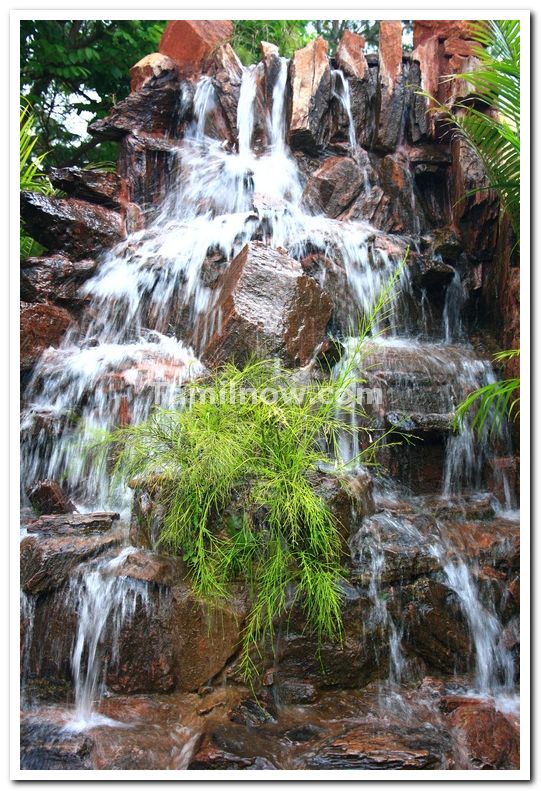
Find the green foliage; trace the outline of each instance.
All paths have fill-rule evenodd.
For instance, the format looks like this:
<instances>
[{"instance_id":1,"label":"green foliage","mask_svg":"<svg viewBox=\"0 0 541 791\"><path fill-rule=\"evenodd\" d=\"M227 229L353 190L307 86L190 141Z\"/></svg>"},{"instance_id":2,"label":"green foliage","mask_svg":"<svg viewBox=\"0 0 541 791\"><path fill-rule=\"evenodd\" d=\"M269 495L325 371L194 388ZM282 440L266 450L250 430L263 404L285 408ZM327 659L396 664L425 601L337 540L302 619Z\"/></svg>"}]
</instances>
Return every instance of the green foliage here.
<instances>
[{"instance_id":1,"label":"green foliage","mask_svg":"<svg viewBox=\"0 0 541 791\"><path fill-rule=\"evenodd\" d=\"M234 20L234 30L232 45L244 65L248 65L259 62L261 58L260 42L266 41L279 47L280 53L283 57L290 57L296 49L302 48L312 37L306 31L307 20Z\"/></svg>"},{"instance_id":2,"label":"green foliage","mask_svg":"<svg viewBox=\"0 0 541 791\"><path fill-rule=\"evenodd\" d=\"M43 171L43 164L46 154L36 155L35 150L38 142L38 138L35 132L35 117L31 112L28 104L22 97L20 113L20 189L45 194L53 193L53 188L48 178ZM23 225L21 223L20 238L20 253L22 258L41 253L42 249L38 243L25 233Z\"/></svg>"},{"instance_id":3,"label":"green foliage","mask_svg":"<svg viewBox=\"0 0 541 791\"><path fill-rule=\"evenodd\" d=\"M193 588L199 596L215 605L227 600L230 582L241 579L250 591L251 606L243 636L241 662L247 678L254 672L250 648L274 634L275 622L293 602L298 602L305 612L308 626L318 638L339 639L342 632L341 608L342 548L339 523L318 491L321 470L332 470L340 481L347 468L340 456L339 438L352 431L351 412L362 408L347 395L361 380L357 372L362 369L364 345L377 314L385 313L399 273L388 284L362 327L357 347L326 381L306 381L274 360L251 360L242 370L230 363L209 373L203 380L184 384L181 405L172 409L156 408L145 422L115 430L96 447L116 456L112 486L134 479L151 490L151 496L165 508L160 542L165 548L184 557L190 569ZM379 447L388 443L388 432L373 440L374 429L360 429L366 435L357 462L373 464Z\"/></svg>"},{"instance_id":4,"label":"green foliage","mask_svg":"<svg viewBox=\"0 0 541 791\"><path fill-rule=\"evenodd\" d=\"M502 433L507 419L516 420L519 416L519 400L520 378L510 378L503 380L499 380L484 386L474 391L458 406L453 421L453 429L459 431L463 428L468 415L470 415L470 425L480 438L487 430L491 438ZM499 362L518 357L521 350L506 350L495 355L495 360Z\"/></svg>"},{"instance_id":5,"label":"green foliage","mask_svg":"<svg viewBox=\"0 0 541 791\"><path fill-rule=\"evenodd\" d=\"M87 113L90 120L104 116L113 104L129 94L129 68L145 55L156 50L166 22L142 20L21 20L20 27L21 59L20 67L23 92L34 110L36 127L40 140L40 151L51 151L50 160L52 165L81 164L93 159L116 159L115 143L101 143L91 140L81 143L78 131L70 131L66 126L67 118L75 109L78 114Z\"/></svg>"}]
</instances>

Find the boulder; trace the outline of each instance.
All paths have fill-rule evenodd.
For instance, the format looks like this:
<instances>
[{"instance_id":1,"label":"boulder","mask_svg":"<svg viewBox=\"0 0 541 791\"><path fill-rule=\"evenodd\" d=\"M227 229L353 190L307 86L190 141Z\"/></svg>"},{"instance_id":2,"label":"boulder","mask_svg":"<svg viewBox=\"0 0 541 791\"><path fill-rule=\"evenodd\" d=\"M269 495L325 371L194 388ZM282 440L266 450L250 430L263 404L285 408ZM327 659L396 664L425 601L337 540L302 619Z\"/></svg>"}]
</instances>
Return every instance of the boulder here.
<instances>
[{"instance_id":1,"label":"boulder","mask_svg":"<svg viewBox=\"0 0 541 791\"><path fill-rule=\"evenodd\" d=\"M234 359L239 365L254 353L264 356L280 355L288 365L304 365L309 362L323 338L331 313L331 301L313 280L304 274L300 263L281 252L270 248L259 242L251 242L245 246L232 262L220 281L221 292L215 309L221 313L221 325L211 338L204 350L203 360L212 366L228 359Z\"/></svg>"},{"instance_id":2,"label":"boulder","mask_svg":"<svg viewBox=\"0 0 541 791\"><path fill-rule=\"evenodd\" d=\"M401 141L402 125L406 88L402 75L402 59L403 55L402 40L402 25L401 21L385 20L380 20L378 89L379 109L377 122L378 128L375 144L377 148L383 151L393 151Z\"/></svg>"},{"instance_id":3,"label":"boulder","mask_svg":"<svg viewBox=\"0 0 541 791\"><path fill-rule=\"evenodd\" d=\"M237 110L243 71L242 64L231 45L227 43L220 45L204 65L204 71L212 78L217 98L227 125L229 141L232 145L237 139L238 135L237 124ZM216 118L216 111L213 120L216 128L220 130L220 118Z\"/></svg>"},{"instance_id":4,"label":"boulder","mask_svg":"<svg viewBox=\"0 0 541 791\"><path fill-rule=\"evenodd\" d=\"M20 283L21 299L26 302L53 302L73 308L79 308L87 302L87 297L79 294L80 286L96 272L97 262L92 259L85 259L75 262L62 255L26 258L21 263L21 272Z\"/></svg>"},{"instance_id":5,"label":"boulder","mask_svg":"<svg viewBox=\"0 0 541 791\"><path fill-rule=\"evenodd\" d=\"M178 181L179 157L179 151L172 141L160 136L154 136L147 133L138 132L128 134L121 140L120 145L118 169L127 182L129 200L142 207L146 215L150 215L150 220L158 212L173 186Z\"/></svg>"},{"instance_id":6,"label":"boulder","mask_svg":"<svg viewBox=\"0 0 541 791\"><path fill-rule=\"evenodd\" d=\"M130 82L131 92L135 92L144 86L151 80L165 76L169 77L175 74L177 70L175 62L165 54L156 52L145 56L130 69Z\"/></svg>"},{"instance_id":7,"label":"boulder","mask_svg":"<svg viewBox=\"0 0 541 791\"><path fill-rule=\"evenodd\" d=\"M66 732L62 725L44 722L36 717L34 713L22 716L20 734L20 769L25 770L89 770L94 768L91 757L93 741L87 734Z\"/></svg>"},{"instance_id":8,"label":"boulder","mask_svg":"<svg viewBox=\"0 0 541 791\"><path fill-rule=\"evenodd\" d=\"M448 746L447 740L433 728L417 730L407 726L400 730L365 725L361 725L349 731L344 735L331 741L308 760L307 768L325 770L349 769L366 770L412 770L445 768L445 757Z\"/></svg>"},{"instance_id":9,"label":"boulder","mask_svg":"<svg viewBox=\"0 0 541 791\"><path fill-rule=\"evenodd\" d=\"M72 316L68 311L61 307L47 303L32 305L22 303L20 318L20 364L23 371L30 370L45 350L51 346L58 346L62 338L70 326L74 324Z\"/></svg>"},{"instance_id":10,"label":"boulder","mask_svg":"<svg viewBox=\"0 0 541 791\"><path fill-rule=\"evenodd\" d=\"M35 594L53 590L63 584L72 570L81 563L99 555L120 543L120 536L109 533L104 535L63 535L41 536L31 535L23 539L20 546L21 562L21 586L24 592Z\"/></svg>"},{"instance_id":11,"label":"boulder","mask_svg":"<svg viewBox=\"0 0 541 791\"><path fill-rule=\"evenodd\" d=\"M233 23L229 20L173 20L168 22L160 41L159 52L173 60L183 75L193 75L199 73L203 63L219 45L228 42L233 34Z\"/></svg>"},{"instance_id":12,"label":"boulder","mask_svg":"<svg viewBox=\"0 0 541 791\"><path fill-rule=\"evenodd\" d=\"M307 182L303 195L303 203L314 213L323 213L332 218L336 218L350 205L360 192L364 179L362 171L353 159L345 157L329 157L312 175Z\"/></svg>"},{"instance_id":13,"label":"boulder","mask_svg":"<svg viewBox=\"0 0 541 791\"><path fill-rule=\"evenodd\" d=\"M328 137L326 118L328 114L331 97L331 73L328 58L328 44L319 36L302 49L295 52L290 66L291 100L291 113L289 127L289 142L291 147L316 154L325 144Z\"/></svg>"},{"instance_id":14,"label":"boulder","mask_svg":"<svg viewBox=\"0 0 541 791\"><path fill-rule=\"evenodd\" d=\"M449 724L460 731L462 736L461 743L462 749L466 754L473 768L485 770L508 769L518 769L520 765L520 741L518 727L503 713L496 710L493 705L481 702L476 705L462 705L456 708L449 716Z\"/></svg>"},{"instance_id":15,"label":"boulder","mask_svg":"<svg viewBox=\"0 0 541 791\"><path fill-rule=\"evenodd\" d=\"M137 132L174 137L182 128L182 123L191 117L192 107L191 99L192 91L188 89L185 82L179 82L175 74L170 72L163 72L157 77L150 78L143 86L113 107L109 115L88 125L88 133L100 140L120 140L129 132Z\"/></svg>"},{"instance_id":16,"label":"boulder","mask_svg":"<svg viewBox=\"0 0 541 791\"><path fill-rule=\"evenodd\" d=\"M365 40L363 36L346 29L343 34L336 51L335 55L335 59L338 66L345 74L358 80L362 80L367 76L368 66L364 53Z\"/></svg>"},{"instance_id":17,"label":"boulder","mask_svg":"<svg viewBox=\"0 0 541 791\"><path fill-rule=\"evenodd\" d=\"M29 192L21 192L21 214L30 235L46 248L55 252L63 252L75 260L86 259L114 246L126 237L126 228L122 217L118 212L77 199L69 199L47 196Z\"/></svg>"},{"instance_id":18,"label":"boulder","mask_svg":"<svg viewBox=\"0 0 541 791\"><path fill-rule=\"evenodd\" d=\"M43 480L37 482L31 486L27 493L30 502L35 511L39 514L67 514L76 510L73 504L57 482L53 480Z\"/></svg>"},{"instance_id":19,"label":"boulder","mask_svg":"<svg viewBox=\"0 0 541 791\"><path fill-rule=\"evenodd\" d=\"M67 167L63 168L52 168L49 174L50 180L54 186L73 197L113 209L119 209L125 204L127 197L127 190L125 182L117 173L97 170L86 170L75 167Z\"/></svg>"},{"instance_id":20,"label":"boulder","mask_svg":"<svg viewBox=\"0 0 541 791\"><path fill-rule=\"evenodd\" d=\"M119 514L114 512L72 513L65 511L57 511L56 513L51 512L27 523L26 527L29 533L43 533L49 535L86 535L94 533L105 533L111 529L115 521L119 519ZM37 485L38 487L56 483L51 481L44 481ZM45 493L50 496L47 488Z\"/></svg>"},{"instance_id":21,"label":"boulder","mask_svg":"<svg viewBox=\"0 0 541 791\"><path fill-rule=\"evenodd\" d=\"M224 728L216 728L204 737L201 744L189 763L188 770L245 770L278 769L264 754L269 751L269 741L263 737L257 738L251 731L247 740L248 732L240 726Z\"/></svg>"}]
</instances>

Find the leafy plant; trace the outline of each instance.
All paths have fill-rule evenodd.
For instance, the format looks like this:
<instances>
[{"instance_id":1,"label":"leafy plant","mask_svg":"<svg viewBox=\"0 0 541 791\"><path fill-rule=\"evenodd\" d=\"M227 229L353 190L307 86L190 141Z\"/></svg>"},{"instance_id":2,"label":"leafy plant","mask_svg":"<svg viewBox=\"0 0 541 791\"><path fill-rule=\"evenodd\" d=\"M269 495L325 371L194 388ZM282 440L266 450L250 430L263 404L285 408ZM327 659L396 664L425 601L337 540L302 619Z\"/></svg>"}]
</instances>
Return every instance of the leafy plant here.
<instances>
[{"instance_id":1,"label":"leafy plant","mask_svg":"<svg viewBox=\"0 0 541 791\"><path fill-rule=\"evenodd\" d=\"M47 153L36 154L35 149L39 139L35 133L35 118L27 101L22 97L20 113L20 189L45 194L50 194L54 191L50 181L43 171L43 163ZM20 252L23 258L42 251L42 247L25 232L21 224L20 239Z\"/></svg>"},{"instance_id":2,"label":"leafy plant","mask_svg":"<svg viewBox=\"0 0 541 791\"><path fill-rule=\"evenodd\" d=\"M242 62L246 65L258 62L261 58L260 44L262 40L274 44L279 47L280 53L283 57L290 57L296 49L302 48L311 38L306 29L307 20L234 20L234 30L232 45Z\"/></svg>"},{"instance_id":3,"label":"leafy plant","mask_svg":"<svg viewBox=\"0 0 541 791\"><path fill-rule=\"evenodd\" d=\"M383 291L362 328L357 347L327 380L306 382L274 360L251 360L242 370L230 362L201 380L183 385L182 404L173 409L156 408L146 422L114 430L100 446L106 451L113 447L116 461L112 478L113 487L135 478L165 510L160 542L167 549L184 557L189 566L194 592L215 605L227 599L230 582L241 578L250 590L251 605L242 640L241 665L247 678L255 671L250 649L274 634L275 622L293 602L298 602L306 614L307 623L320 642L325 637L338 640L342 633L341 603L342 545L339 523L318 490L322 470L330 471L342 481L346 466L340 456L339 437L352 431L351 409L361 410L347 395L362 380L357 372L362 368L363 346L377 315L385 313L398 274ZM375 463L378 448L390 444L388 431L373 440L373 429L359 427L365 438L356 463Z\"/></svg>"},{"instance_id":4,"label":"leafy plant","mask_svg":"<svg viewBox=\"0 0 541 791\"><path fill-rule=\"evenodd\" d=\"M453 421L453 427L456 431L462 429L469 414L474 409L470 422L471 427L480 437L487 430L490 437L501 434L507 419L516 420L519 416L519 400L520 378L511 378L503 380L499 380L484 386L474 391L465 398L457 408ZM520 356L520 350L506 350L495 355L495 360L500 362Z\"/></svg>"}]
</instances>

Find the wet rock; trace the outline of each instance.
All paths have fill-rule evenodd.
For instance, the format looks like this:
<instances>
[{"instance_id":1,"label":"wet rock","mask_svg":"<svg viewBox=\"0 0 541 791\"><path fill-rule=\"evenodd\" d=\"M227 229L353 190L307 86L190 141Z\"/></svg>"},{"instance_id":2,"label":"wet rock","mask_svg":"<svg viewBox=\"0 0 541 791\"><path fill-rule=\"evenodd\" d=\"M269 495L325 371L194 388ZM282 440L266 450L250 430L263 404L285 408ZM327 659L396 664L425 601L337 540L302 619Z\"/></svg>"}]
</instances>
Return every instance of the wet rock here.
<instances>
[{"instance_id":1,"label":"wet rock","mask_svg":"<svg viewBox=\"0 0 541 791\"><path fill-rule=\"evenodd\" d=\"M470 705L457 707L448 718L451 726L460 730L462 734L462 746L468 756L473 768L478 769L518 769L520 762L520 743L518 729L502 712L497 712L493 706L485 703L476 706Z\"/></svg>"},{"instance_id":2,"label":"wet rock","mask_svg":"<svg viewBox=\"0 0 541 791\"><path fill-rule=\"evenodd\" d=\"M20 355L21 369L25 371L30 370L45 350L51 346L58 346L67 330L74 322L71 314L63 308L52 304L43 304L29 305L23 303L20 316Z\"/></svg>"},{"instance_id":3,"label":"wet rock","mask_svg":"<svg viewBox=\"0 0 541 791\"><path fill-rule=\"evenodd\" d=\"M21 262L21 277L20 281L21 299L27 302L44 302L51 301L73 308L79 308L89 300L86 296L79 293L80 286L96 272L97 264L95 260L87 259L73 262L63 255L28 258Z\"/></svg>"},{"instance_id":4,"label":"wet rock","mask_svg":"<svg viewBox=\"0 0 541 791\"><path fill-rule=\"evenodd\" d=\"M53 197L27 192L21 192L21 214L32 237L49 250L63 252L75 260L85 259L115 245L126 237L125 225L120 214L112 210L77 199L68 199Z\"/></svg>"},{"instance_id":5,"label":"wet rock","mask_svg":"<svg viewBox=\"0 0 541 791\"><path fill-rule=\"evenodd\" d=\"M324 213L330 217L335 218L345 210L358 195L364 180L362 171L353 159L342 157L331 157L325 161L321 167L310 177L303 194L303 202L312 213Z\"/></svg>"},{"instance_id":6,"label":"wet rock","mask_svg":"<svg viewBox=\"0 0 541 791\"><path fill-rule=\"evenodd\" d=\"M42 480L32 485L27 493L31 504L34 510L39 514L67 514L76 510L73 504L57 482L53 480Z\"/></svg>"},{"instance_id":7,"label":"wet rock","mask_svg":"<svg viewBox=\"0 0 541 791\"><path fill-rule=\"evenodd\" d=\"M249 699L240 703L232 712L229 718L232 722L243 725L250 728L257 727L263 724L270 723L276 723L276 712L272 713L266 706L262 705L262 701L257 701Z\"/></svg>"},{"instance_id":8,"label":"wet rock","mask_svg":"<svg viewBox=\"0 0 541 791\"><path fill-rule=\"evenodd\" d=\"M289 143L292 148L315 153L324 146L328 133L326 122L331 96L331 75L327 54L328 46L325 40L318 37L302 49L295 52L290 67L290 78L292 95L289 131Z\"/></svg>"},{"instance_id":9,"label":"wet rock","mask_svg":"<svg viewBox=\"0 0 541 791\"><path fill-rule=\"evenodd\" d=\"M272 107L273 91L279 76L281 65L281 61L279 52L279 48L275 45L267 42L261 42L261 49L264 72L264 84L263 88L264 98L264 103L266 107Z\"/></svg>"},{"instance_id":10,"label":"wet rock","mask_svg":"<svg viewBox=\"0 0 541 791\"><path fill-rule=\"evenodd\" d=\"M216 308L221 314L221 327L208 342L202 358L212 365L230 358L240 364L254 353L264 356L279 355L290 365L304 365L311 359L318 345L322 342L331 311L331 302L312 279L304 275L299 262L258 242L253 242L246 245L232 262L221 280L221 292Z\"/></svg>"},{"instance_id":11,"label":"wet rock","mask_svg":"<svg viewBox=\"0 0 541 791\"><path fill-rule=\"evenodd\" d=\"M115 568L114 573L119 576L125 576L148 583L153 583L170 587L179 582L186 576L186 568L182 559L159 554L151 551L139 550L128 555L122 564Z\"/></svg>"},{"instance_id":12,"label":"wet rock","mask_svg":"<svg viewBox=\"0 0 541 791\"><path fill-rule=\"evenodd\" d=\"M177 180L180 160L179 151L175 144L170 140L139 132L126 135L122 140L120 146L118 169L126 181L130 200L141 207L150 220L155 216L159 208Z\"/></svg>"},{"instance_id":13,"label":"wet rock","mask_svg":"<svg viewBox=\"0 0 541 791\"><path fill-rule=\"evenodd\" d=\"M233 34L233 23L228 20L173 20L168 22L160 41L159 48L160 53L167 56L175 62L182 74L191 75L197 74L201 69L203 63L218 46L230 40Z\"/></svg>"},{"instance_id":14,"label":"wet rock","mask_svg":"<svg viewBox=\"0 0 541 791\"><path fill-rule=\"evenodd\" d=\"M222 109L227 125L230 143L234 143L238 137L237 120L237 112L243 69L242 64L231 45L226 43L218 47L204 67L205 73L212 77L219 104ZM216 127L219 129L219 122ZM223 134L219 136L223 138Z\"/></svg>"},{"instance_id":15,"label":"wet rock","mask_svg":"<svg viewBox=\"0 0 541 791\"><path fill-rule=\"evenodd\" d=\"M514 521L503 519L494 519L489 521L478 522L466 521L455 522L446 524L446 531L453 545L468 558L478 558L481 564L507 569L518 569L520 557L520 529L518 521Z\"/></svg>"},{"instance_id":16,"label":"wet rock","mask_svg":"<svg viewBox=\"0 0 541 791\"><path fill-rule=\"evenodd\" d=\"M312 724L307 724L306 725L302 725L290 729L284 733L284 737L290 741L296 743L303 743L311 741L320 737L324 732L322 728Z\"/></svg>"},{"instance_id":17,"label":"wet rock","mask_svg":"<svg viewBox=\"0 0 541 791\"><path fill-rule=\"evenodd\" d=\"M373 496L373 480L369 473L361 472L357 475L335 476L321 474L314 482L314 490L320 496L335 518L343 541L344 555L349 556L348 542L358 522L366 516L374 513L375 507Z\"/></svg>"},{"instance_id":18,"label":"wet rock","mask_svg":"<svg viewBox=\"0 0 541 791\"><path fill-rule=\"evenodd\" d=\"M315 703L319 697L316 685L307 681L291 679L285 679L276 688L276 693L281 704L307 705Z\"/></svg>"},{"instance_id":19,"label":"wet rock","mask_svg":"<svg viewBox=\"0 0 541 791\"><path fill-rule=\"evenodd\" d=\"M194 691L219 673L238 648L245 615L244 603L232 596L227 606L214 610L196 599L187 586L177 586L171 589L172 596L170 630L171 640L175 648L176 678L177 689L184 691Z\"/></svg>"},{"instance_id":20,"label":"wet rock","mask_svg":"<svg viewBox=\"0 0 541 791\"><path fill-rule=\"evenodd\" d=\"M154 135L174 136L180 131L182 122L189 118L192 108L191 102L182 100L190 97L190 92L183 92L184 82L179 83L173 72L164 72L158 77L153 77L140 88L113 107L109 115L102 119L98 119L88 126L88 133L100 140L120 140L129 132L146 133Z\"/></svg>"},{"instance_id":21,"label":"wet rock","mask_svg":"<svg viewBox=\"0 0 541 791\"><path fill-rule=\"evenodd\" d=\"M335 57L338 67L347 75L360 80L364 79L367 75L368 67L364 53L365 40L363 36L346 29L343 34L336 51Z\"/></svg>"},{"instance_id":22,"label":"wet rock","mask_svg":"<svg viewBox=\"0 0 541 791\"><path fill-rule=\"evenodd\" d=\"M383 151L393 151L397 147L402 129L402 123L406 93L406 86L402 71L402 25L401 21L381 20L380 26L379 66L378 85L378 106L377 133L374 143L377 148Z\"/></svg>"},{"instance_id":23,"label":"wet rock","mask_svg":"<svg viewBox=\"0 0 541 791\"><path fill-rule=\"evenodd\" d=\"M444 739L431 728L416 731L410 728L405 728L400 731L376 729L366 726L360 726L333 741L308 760L307 768L314 769L412 770L445 768L445 750L447 746Z\"/></svg>"},{"instance_id":24,"label":"wet rock","mask_svg":"<svg viewBox=\"0 0 541 791\"><path fill-rule=\"evenodd\" d=\"M126 201L127 192L125 182L117 173L95 170L85 170L75 167L68 167L64 168L52 168L49 174L50 179L54 186L73 197L113 209L119 209Z\"/></svg>"},{"instance_id":25,"label":"wet rock","mask_svg":"<svg viewBox=\"0 0 541 791\"><path fill-rule=\"evenodd\" d=\"M448 673L465 672L469 670L471 659L471 648L468 628L455 594L446 586L427 577L421 577L412 584L395 589L395 596L388 606L405 624L404 642L412 652L421 657L429 667Z\"/></svg>"},{"instance_id":26,"label":"wet rock","mask_svg":"<svg viewBox=\"0 0 541 791\"><path fill-rule=\"evenodd\" d=\"M258 738L251 731L248 739L246 729L239 727L217 728L205 736L201 745L189 764L188 769L221 770L230 770L241 769L250 770L278 768L265 755L269 749L268 739Z\"/></svg>"},{"instance_id":27,"label":"wet rock","mask_svg":"<svg viewBox=\"0 0 541 791\"><path fill-rule=\"evenodd\" d=\"M91 754L93 743L92 739L86 734L68 734L59 726L34 720L30 716L22 719L20 736L21 754L21 761L20 768L24 770L84 770L93 769Z\"/></svg>"},{"instance_id":28,"label":"wet rock","mask_svg":"<svg viewBox=\"0 0 541 791\"><path fill-rule=\"evenodd\" d=\"M166 55L156 52L145 56L132 67L130 69L130 82L131 92L135 92L147 84L150 80L164 76L168 77L176 73L177 69L175 62Z\"/></svg>"},{"instance_id":29,"label":"wet rock","mask_svg":"<svg viewBox=\"0 0 541 791\"><path fill-rule=\"evenodd\" d=\"M120 543L120 536L109 533L105 535L92 535L87 536L75 535L28 536L21 541L20 549L21 561L21 587L26 592L34 594L52 590L59 587L63 583L74 568L83 562L95 557L112 548Z\"/></svg>"},{"instance_id":30,"label":"wet rock","mask_svg":"<svg viewBox=\"0 0 541 791\"><path fill-rule=\"evenodd\" d=\"M119 514L114 512L101 512L74 514L65 511L51 515L45 515L33 520L27 524L28 533L43 533L49 535L87 535L93 533L105 533L111 529L115 521L119 519ZM54 491L50 493L48 486L44 494L48 496L58 496ZM45 484L55 483L46 480ZM48 512L53 514L56 512Z\"/></svg>"}]
</instances>

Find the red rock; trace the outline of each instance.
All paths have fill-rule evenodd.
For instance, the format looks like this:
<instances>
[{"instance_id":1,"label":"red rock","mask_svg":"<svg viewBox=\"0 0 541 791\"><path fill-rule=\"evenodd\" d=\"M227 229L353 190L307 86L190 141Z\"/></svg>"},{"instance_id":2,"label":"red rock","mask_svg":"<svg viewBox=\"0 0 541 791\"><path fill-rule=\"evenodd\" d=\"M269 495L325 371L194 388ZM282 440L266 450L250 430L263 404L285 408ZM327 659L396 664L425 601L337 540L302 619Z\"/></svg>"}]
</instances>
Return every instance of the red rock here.
<instances>
[{"instance_id":1,"label":"red rock","mask_svg":"<svg viewBox=\"0 0 541 791\"><path fill-rule=\"evenodd\" d=\"M68 513L43 515L27 524L27 532L32 533L42 533L48 535L65 535L69 536L78 535L84 536L95 533L105 533L111 529L115 521L119 519L119 514L114 512Z\"/></svg>"},{"instance_id":2,"label":"red rock","mask_svg":"<svg viewBox=\"0 0 541 791\"><path fill-rule=\"evenodd\" d=\"M336 218L347 208L358 195L364 180L362 171L353 159L343 157L330 157L313 174L308 180L303 195L303 202L314 213L325 213L328 217Z\"/></svg>"},{"instance_id":3,"label":"red rock","mask_svg":"<svg viewBox=\"0 0 541 791\"><path fill-rule=\"evenodd\" d=\"M233 23L229 20L171 20L167 25L160 41L159 52L169 57L176 63L183 74L194 74L199 71L205 59L221 44L229 41L233 34Z\"/></svg>"},{"instance_id":4,"label":"red rock","mask_svg":"<svg viewBox=\"0 0 541 791\"><path fill-rule=\"evenodd\" d=\"M343 34L335 54L335 58L338 66L345 74L360 80L365 79L368 69L368 65L364 53L365 40L363 36L346 29Z\"/></svg>"},{"instance_id":5,"label":"red rock","mask_svg":"<svg viewBox=\"0 0 541 791\"><path fill-rule=\"evenodd\" d=\"M65 514L73 512L75 508L59 484L53 480L45 480L34 483L28 492L28 495L31 505L38 514Z\"/></svg>"},{"instance_id":6,"label":"red rock","mask_svg":"<svg viewBox=\"0 0 541 791\"><path fill-rule=\"evenodd\" d=\"M38 304L36 305L24 305L21 310L20 321L21 330L20 341L21 369L28 370L36 363L43 351L51 346L58 346L64 334L73 322L71 314L63 308L50 304Z\"/></svg>"},{"instance_id":7,"label":"red rock","mask_svg":"<svg viewBox=\"0 0 541 791\"><path fill-rule=\"evenodd\" d=\"M208 123L212 123L217 131L221 129L223 122L219 115L220 107L227 126L228 134L220 133L218 137L228 136L230 143L234 143L238 135L236 124L238 103L242 78L243 68L241 62L230 44L226 43L219 46L205 62L204 67L204 72L212 78L218 100L218 107L214 110Z\"/></svg>"},{"instance_id":8,"label":"red rock","mask_svg":"<svg viewBox=\"0 0 541 791\"><path fill-rule=\"evenodd\" d=\"M490 704L481 704L477 706L459 706L449 717L450 724L461 731L463 736L463 747L466 751L473 768L486 770L495 769L518 769L520 762L519 752L520 744L518 729L503 713L497 711Z\"/></svg>"},{"instance_id":9,"label":"red rock","mask_svg":"<svg viewBox=\"0 0 541 791\"><path fill-rule=\"evenodd\" d=\"M211 338L204 351L204 358L213 365L227 359L235 359L240 365L250 354L279 355L289 364L304 366L312 357L318 345L322 342L331 311L331 301L313 280L305 275L299 262L257 241L246 245L232 262L222 278L220 296L216 309L221 311L221 327Z\"/></svg>"},{"instance_id":10,"label":"red rock","mask_svg":"<svg viewBox=\"0 0 541 791\"><path fill-rule=\"evenodd\" d=\"M302 49L295 52L290 67L290 76L292 93L289 132L289 141L292 148L313 152L318 150L324 145L328 132L324 121L331 97L331 76L328 58L328 44L319 36Z\"/></svg>"},{"instance_id":11,"label":"red rock","mask_svg":"<svg viewBox=\"0 0 541 791\"><path fill-rule=\"evenodd\" d=\"M35 594L53 590L63 584L67 578L71 570L81 563L92 558L117 545L120 541L120 537L111 534L86 536L76 535L62 535L47 537L33 535L23 539L20 546L21 560L21 587L25 592Z\"/></svg>"},{"instance_id":12,"label":"red rock","mask_svg":"<svg viewBox=\"0 0 541 791\"><path fill-rule=\"evenodd\" d=\"M440 39L444 41L447 39L459 39L472 40L472 26L476 23L471 20L415 20L413 26L413 45L414 49L419 45L424 43L430 39Z\"/></svg>"},{"instance_id":13,"label":"red rock","mask_svg":"<svg viewBox=\"0 0 541 791\"><path fill-rule=\"evenodd\" d=\"M53 197L27 192L21 192L21 214L29 234L48 249L54 252L64 252L75 260L87 258L115 245L126 237L126 231L123 219L119 213L110 209L92 204L82 200Z\"/></svg>"},{"instance_id":14,"label":"red rock","mask_svg":"<svg viewBox=\"0 0 541 791\"><path fill-rule=\"evenodd\" d=\"M379 24L380 26L379 43L379 68L380 66L379 77L380 83L385 86L388 93L392 93L401 73L403 52L402 37L402 22L391 20L381 20Z\"/></svg>"},{"instance_id":15,"label":"red rock","mask_svg":"<svg viewBox=\"0 0 541 791\"><path fill-rule=\"evenodd\" d=\"M131 91L135 92L148 83L151 79L160 77L164 74L172 73L176 73L176 65L172 59L162 53L156 52L145 56L130 69L130 81Z\"/></svg>"},{"instance_id":16,"label":"red rock","mask_svg":"<svg viewBox=\"0 0 541 791\"><path fill-rule=\"evenodd\" d=\"M96 170L86 170L75 167L67 167L65 168L52 168L49 174L50 179L54 186L73 197L113 209L120 209L127 201L127 186L125 180L116 173Z\"/></svg>"}]
</instances>

